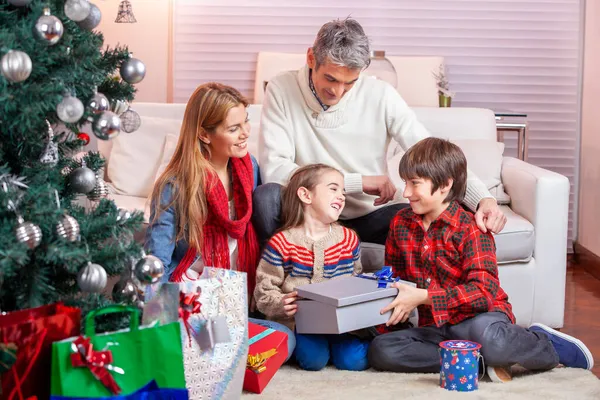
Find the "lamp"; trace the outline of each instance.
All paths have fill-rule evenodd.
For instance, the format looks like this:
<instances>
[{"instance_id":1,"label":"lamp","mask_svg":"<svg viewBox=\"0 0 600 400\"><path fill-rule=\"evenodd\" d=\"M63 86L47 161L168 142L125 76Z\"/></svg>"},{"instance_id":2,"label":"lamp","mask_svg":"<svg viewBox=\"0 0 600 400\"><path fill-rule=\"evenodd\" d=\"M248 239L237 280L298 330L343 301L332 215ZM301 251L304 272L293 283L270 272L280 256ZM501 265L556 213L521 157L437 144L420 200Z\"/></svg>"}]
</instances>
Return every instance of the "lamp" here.
<instances>
[{"instance_id":1,"label":"lamp","mask_svg":"<svg viewBox=\"0 0 600 400\"><path fill-rule=\"evenodd\" d=\"M379 50L371 51L370 56L371 62L369 66L363 73L366 75L372 76L376 78L387 82L395 88L397 87L397 73L392 63L385 56L385 51Z\"/></svg>"},{"instance_id":2,"label":"lamp","mask_svg":"<svg viewBox=\"0 0 600 400\"><path fill-rule=\"evenodd\" d=\"M115 23L136 23L137 21L133 13L131 4L129 0L122 0L119 5L118 14L115 20Z\"/></svg>"}]
</instances>

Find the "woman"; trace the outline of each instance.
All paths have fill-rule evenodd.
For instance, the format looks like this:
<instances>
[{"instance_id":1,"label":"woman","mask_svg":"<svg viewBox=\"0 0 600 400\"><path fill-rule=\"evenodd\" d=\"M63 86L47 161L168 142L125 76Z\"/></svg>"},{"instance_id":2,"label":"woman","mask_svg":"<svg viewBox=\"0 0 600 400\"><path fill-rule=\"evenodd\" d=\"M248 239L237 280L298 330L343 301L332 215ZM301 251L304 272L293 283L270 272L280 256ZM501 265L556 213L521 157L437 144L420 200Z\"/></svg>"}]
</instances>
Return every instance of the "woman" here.
<instances>
[{"instance_id":1,"label":"woman","mask_svg":"<svg viewBox=\"0 0 600 400\"><path fill-rule=\"evenodd\" d=\"M257 264L259 259L259 245L251 222L252 208L252 193L258 182L259 177L257 161L248 153L247 141L251 132L246 108L248 103L236 89L217 83L208 83L198 87L188 101L176 150L164 173L159 177L153 189L150 222L146 235L146 249L161 260L165 266L165 278L173 282L179 282L197 279L205 266L230 269L247 273L249 298L254 291ZM288 333L289 357L294 349L294 334L282 325L260 320L250 320L256 323Z\"/></svg>"}]
</instances>

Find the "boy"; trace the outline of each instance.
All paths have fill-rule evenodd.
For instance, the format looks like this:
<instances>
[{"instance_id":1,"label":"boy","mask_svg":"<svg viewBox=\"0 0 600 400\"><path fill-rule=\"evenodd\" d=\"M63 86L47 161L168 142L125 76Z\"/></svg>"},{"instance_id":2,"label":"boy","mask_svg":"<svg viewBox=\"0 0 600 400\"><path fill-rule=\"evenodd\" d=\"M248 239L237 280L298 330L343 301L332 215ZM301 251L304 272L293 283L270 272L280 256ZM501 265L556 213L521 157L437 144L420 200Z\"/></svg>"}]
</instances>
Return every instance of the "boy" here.
<instances>
[{"instance_id":1,"label":"boy","mask_svg":"<svg viewBox=\"0 0 600 400\"><path fill-rule=\"evenodd\" d=\"M516 363L530 370L549 370L560 364L570 367L592 369L593 355L581 341L541 324L534 324L527 329L516 325L508 297L499 284L494 238L491 233L483 233L478 229L471 213L464 210L459 204L465 194L467 168L465 156L457 146L445 140L434 138L427 138L417 143L406 152L400 163L399 172L406 185L404 195L410 202L410 207L400 211L392 221L385 249L386 265L392 266L396 277L418 283L416 288L397 283L392 285L400 290L396 299L380 312L394 311L386 325L394 325L405 320L416 306L419 312L419 327L384 334L374 338L369 351L369 363L376 369L400 372L440 372L440 362L438 348L441 341L454 339L468 340L480 343L488 374L493 381L505 382L511 379L510 366Z\"/></svg>"}]
</instances>

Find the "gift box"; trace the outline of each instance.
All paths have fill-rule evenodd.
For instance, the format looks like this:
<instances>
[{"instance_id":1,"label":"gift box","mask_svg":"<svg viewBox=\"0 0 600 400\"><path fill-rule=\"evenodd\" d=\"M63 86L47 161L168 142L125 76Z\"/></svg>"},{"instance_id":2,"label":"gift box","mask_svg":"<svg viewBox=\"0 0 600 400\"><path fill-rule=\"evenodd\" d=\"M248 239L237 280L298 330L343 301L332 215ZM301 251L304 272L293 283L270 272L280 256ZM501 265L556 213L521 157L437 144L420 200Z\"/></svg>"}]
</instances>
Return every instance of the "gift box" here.
<instances>
[{"instance_id":1,"label":"gift box","mask_svg":"<svg viewBox=\"0 0 600 400\"><path fill-rule=\"evenodd\" d=\"M249 338L249 346L248 359L243 388L248 391L260 394L263 391L277 371L285 361L288 355L287 334L249 322L248 326Z\"/></svg>"},{"instance_id":2,"label":"gift box","mask_svg":"<svg viewBox=\"0 0 600 400\"><path fill-rule=\"evenodd\" d=\"M389 287L390 283L399 282L414 286L414 283L399 280L388 277L380 278L377 274L364 274L359 277L351 276L338 278L319 283L299 286L296 290L301 300L297 300L298 309L295 316L296 332L302 334L341 334L386 323L392 315L392 310L380 315L380 310L391 303L398 294L398 289ZM409 317L411 321L416 326L417 313L415 309Z\"/></svg>"}]
</instances>

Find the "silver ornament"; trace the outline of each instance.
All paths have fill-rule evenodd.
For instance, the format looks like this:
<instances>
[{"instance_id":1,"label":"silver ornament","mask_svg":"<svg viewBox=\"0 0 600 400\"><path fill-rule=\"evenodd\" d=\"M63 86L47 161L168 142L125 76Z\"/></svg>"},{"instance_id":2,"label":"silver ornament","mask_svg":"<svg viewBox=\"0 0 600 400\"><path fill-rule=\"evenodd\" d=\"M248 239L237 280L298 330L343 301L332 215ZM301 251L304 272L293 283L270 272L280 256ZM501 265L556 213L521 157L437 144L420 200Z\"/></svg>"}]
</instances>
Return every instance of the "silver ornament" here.
<instances>
[{"instance_id":1,"label":"silver ornament","mask_svg":"<svg viewBox=\"0 0 600 400\"><path fill-rule=\"evenodd\" d=\"M118 214L116 220L118 223L122 224L130 218L131 218L131 214L132 215L130 211L126 209L120 208L118 212Z\"/></svg>"},{"instance_id":2,"label":"silver ornament","mask_svg":"<svg viewBox=\"0 0 600 400\"><path fill-rule=\"evenodd\" d=\"M0 73L9 81L15 83L24 81L29 77L32 70L32 62L27 53L21 51L9 50L2 58L0 62Z\"/></svg>"},{"instance_id":3,"label":"silver ornament","mask_svg":"<svg viewBox=\"0 0 600 400\"><path fill-rule=\"evenodd\" d=\"M110 111L110 104L106 96L101 93L96 92L90 100L88 104L93 114L99 114L105 111Z\"/></svg>"},{"instance_id":4,"label":"silver ornament","mask_svg":"<svg viewBox=\"0 0 600 400\"><path fill-rule=\"evenodd\" d=\"M91 8L90 4L88 0L67 0L64 5L64 11L66 16L73 21L81 21L88 17L89 13L90 15Z\"/></svg>"},{"instance_id":5,"label":"silver ornament","mask_svg":"<svg viewBox=\"0 0 600 400\"><path fill-rule=\"evenodd\" d=\"M134 268L135 277L143 284L152 284L158 282L164 273L164 267L162 262L156 257L152 255L147 255L141 259L137 262Z\"/></svg>"},{"instance_id":6,"label":"silver ornament","mask_svg":"<svg viewBox=\"0 0 600 400\"><path fill-rule=\"evenodd\" d=\"M108 186L105 181L101 178L97 176L96 177L96 184L93 190L87 194L88 199L92 201L98 201L103 198L105 198L108 196L109 192Z\"/></svg>"},{"instance_id":7,"label":"silver ornament","mask_svg":"<svg viewBox=\"0 0 600 400\"><path fill-rule=\"evenodd\" d=\"M70 242L74 242L78 240L80 232L80 227L78 221L73 217L65 213L61 218L56 227L56 232L58 236Z\"/></svg>"},{"instance_id":8,"label":"silver ornament","mask_svg":"<svg viewBox=\"0 0 600 400\"><path fill-rule=\"evenodd\" d=\"M45 149L40 159L40 162L51 166L55 166L58 162L59 158L59 154L58 145L53 141L54 133L51 124L46 120L48 131L48 141Z\"/></svg>"},{"instance_id":9,"label":"silver ornament","mask_svg":"<svg viewBox=\"0 0 600 400\"><path fill-rule=\"evenodd\" d=\"M18 216L18 220L19 224L16 228L15 232L17 240L21 243L27 244L30 249L34 249L40 244L42 237L42 232L40 227L30 222L25 222L22 217Z\"/></svg>"},{"instance_id":10,"label":"silver ornament","mask_svg":"<svg viewBox=\"0 0 600 400\"><path fill-rule=\"evenodd\" d=\"M43 15L39 17L34 27L34 33L37 38L45 42L50 45L54 45L59 41L63 34L64 28L62 23L57 17L50 14L50 8L44 8Z\"/></svg>"},{"instance_id":11,"label":"silver ornament","mask_svg":"<svg viewBox=\"0 0 600 400\"><path fill-rule=\"evenodd\" d=\"M139 129L141 123L141 119L138 113L133 110L134 109L129 108L128 110L121 114L120 118L121 120L122 130L127 133L131 133Z\"/></svg>"},{"instance_id":12,"label":"silver ornament","mask_svg":"<svg viewBox=\"0 0 600 400\"><path fill-rule=\"evenodd\" d=\"M112 139L120 134L121 124L120 118L117 115L110 111L107 111L97 116L93 124L93 131L96 136L97 137L102 140L108 140Z\"/></svg>"},{"instance_id":13,"label":"silver ornament","mask_svg":"<svg viewBox=\"0 0 600 400\"><path fill-rule=\"evenodd\" d=\"M88 262L88 264L80 270L78 274L77 281L78 285L83 292L93 293L97 293L102 291L106 287L107 281L107 274L105 270L101 265Z\"/></svg>"},{"instance_id":14,"label":"silver ornament","mask_svg":"<svg viewBox=\"0 0 600 400\"><path fill-rule=\"evenodd\" d=\"M130 304L134 303L137 299L137 289L133 283L129 280L121 279L115 285L112 292L112 297L115 302L120 303L125 303Z\"/></svg>"},{"instance_id":15,"label":"silver ornament","mask_svg":"<svg viewBox=\"0 0 600 400\"><path fill-rule=\"evenodd\" d=\"M121 0L119 5L118 14L115 20L115 23L136 23L137 21L133 14L131 4L129 0Z\"/></svg>"},{"instance_id":16,"label":"silver ornament","mask_svg":"<svg viewBox=\"0 0 600 400\"><path fill-rule=\"evenodd\" d=\"M135 302L135 306L141 311L145 310L144 309L145 304L144 301L140 300L138 300Z\"/></svg>"},{"instance_id":17,"label":"silver ornament","mask_svg":"<svg viewBox=\"0 0 600 400\"><path fill-rule=\"evenodd\" d=\"M119 100L115 100L117 101L114 101L112 106L112 110L115 114L120 115L129 109L129 104L125 101Z\"/></svg>"},{"instance_id":18,"label":"silver ornament","mask_svg":"<svg viewBox=\"0 0 600 400\"><path fill-rule=\"evenodd\" d=\"M101 20L101 12L99 8L94 4L90 2L90 11L88 16L83 20L76 23L80 28L85 29L90 31L96 28L99 24Z\"/></svg>"},{"instance_id":19,"label":"silver ornament","mask_svg":"<svg viewBox=\"0 0 600 400\"><path fill-rule=\"evenodd\" d=\"M8 0L8 3L12 4L12 5L20 7L25 6L30 4L32 0Z\"/></svg>"},{"instance_id":20,"label":"silver ornament","mask_svg":"<svg viewBox=\"0 0 600 400\"><path fill-rule=\"evenodd\" d=\"M95 188L96 184L96 174L90 169L86 167L80 167L73 170L69 176L69 180L70 186L72 190L78 193L86 194L90 192Z\"/></svg>"},{"instance_id":21,"label":"silver ornament","mask_svg":"<svg viewBox=\"0 0 600 400\"><path fill-rule=\"evenodd\" d=\"M68 94L67 94L57 106L56 111L58 116L63 122L70 123L75 123L80 120L84 113L84 106L82 102L77 98Z\"/></svg>"},{"instance_id":22,"label":"silver ornament","mask_svg":"<svg viewBox=\"0 0 600 400\"><path fill-rule=\"evenodd\" d=\"M123 79L127 82L131 84L136 84L142 81L145 76L146 68L143 62L138 59L134 58L130 58L123 62L120 69L120 74Z\"/></svg>"}]
</instances>

